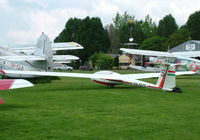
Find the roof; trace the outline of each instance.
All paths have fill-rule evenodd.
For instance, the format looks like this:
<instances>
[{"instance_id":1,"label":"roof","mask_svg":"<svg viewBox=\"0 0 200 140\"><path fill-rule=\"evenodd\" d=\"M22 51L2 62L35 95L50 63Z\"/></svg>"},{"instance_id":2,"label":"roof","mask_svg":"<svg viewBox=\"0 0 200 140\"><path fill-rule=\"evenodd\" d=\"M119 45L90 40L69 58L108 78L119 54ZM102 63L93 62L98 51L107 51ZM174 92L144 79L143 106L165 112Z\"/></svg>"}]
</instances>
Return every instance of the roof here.
<instances>
[{"instance_id":1,"label":"roof","mask_svg":"<svg viewBox=\"0 0 200 140\"><path fill-rule=\"evenodd\" d=\"M200 51L200 40L191 40L187 41L169 50L169 52L178 52L193 51Z\"/></svg>"}]
</instances>

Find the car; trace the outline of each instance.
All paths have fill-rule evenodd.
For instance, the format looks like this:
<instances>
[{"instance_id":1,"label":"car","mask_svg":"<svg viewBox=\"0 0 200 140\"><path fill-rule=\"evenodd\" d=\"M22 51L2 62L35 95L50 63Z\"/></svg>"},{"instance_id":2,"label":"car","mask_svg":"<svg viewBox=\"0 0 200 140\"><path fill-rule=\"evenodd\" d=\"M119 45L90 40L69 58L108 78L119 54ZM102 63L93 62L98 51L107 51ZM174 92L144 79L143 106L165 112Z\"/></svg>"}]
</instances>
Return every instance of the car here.
<instances>
[{"instance_id":1,"label":"car","mask_svg":"<svg viewBox=\"0 0 200 140\"><path fill-rule=\"evenodd\" d=\"M94 69L90 66L80 66L79 69L81 71L92 71Z\"/></svg>"},{"instance_id":2,"label":"car","mask_svg":"<svg viewBox=\"0 0 200 140\"><path fill-rule=\"evenodd\" d=\"M54 70L59 70L60 71L65 70L72 71L73 69L73 67L69 67L71 66L60 64L62 65L56 66L55 65Z\"/></svg>"}]
</instances>

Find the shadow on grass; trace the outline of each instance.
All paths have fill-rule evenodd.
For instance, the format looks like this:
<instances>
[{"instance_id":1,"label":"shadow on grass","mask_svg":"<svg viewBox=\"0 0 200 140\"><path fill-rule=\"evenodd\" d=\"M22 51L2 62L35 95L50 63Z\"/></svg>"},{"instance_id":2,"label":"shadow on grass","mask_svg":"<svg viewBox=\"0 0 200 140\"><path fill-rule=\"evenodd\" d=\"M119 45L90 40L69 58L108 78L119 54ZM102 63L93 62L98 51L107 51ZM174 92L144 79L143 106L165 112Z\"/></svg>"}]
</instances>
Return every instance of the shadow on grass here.
<instances>
[{"instance_id":1,"label":"shadow on grass","mask_svg":"<svg viewBox=\"0 0 200 140\"><path fill-rule=\"evenodd\" d=\"M51 90L51 92L68 91L91 91L95 90L96 92L94 93L101 93L102 90L122 90L137 89L141 89L142 91L143 87L132 86L130 85L131 86L127 85L118 85L114 87L99 85L100 86L94 85L81 85L80 87L80 85L76 87L64 87L60 86L60 88L55 88L57 87L53 88L49 89L50 88L46 88L42 87L44 88L39 90L42 91L47 91Z\"/></svg>"},{"instance_id":2,"label":"shadow on grass","mask_svg":"<svg viewBox=\"0 0 200 140\"><path fill-rule=\"evenodd\" d=\"M20 109L27 108L27 106L16 104L7 104L3 103L5 104L0 105L0 111L4 111L13 110Z\"/></svg>"}]
</instances>

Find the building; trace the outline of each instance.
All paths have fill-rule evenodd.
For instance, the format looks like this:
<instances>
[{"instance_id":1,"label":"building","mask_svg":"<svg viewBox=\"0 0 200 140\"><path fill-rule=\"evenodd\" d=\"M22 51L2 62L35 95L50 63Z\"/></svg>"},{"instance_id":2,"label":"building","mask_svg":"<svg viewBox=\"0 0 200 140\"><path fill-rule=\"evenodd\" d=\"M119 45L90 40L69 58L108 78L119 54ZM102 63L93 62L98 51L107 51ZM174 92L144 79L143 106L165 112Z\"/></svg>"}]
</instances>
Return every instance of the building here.
<instances>
[{"instance_id":1,"label":"building","mask_svg":"<svg viewBox=\"0 0 200 140\"><path fill-rule=\"evenodd\" d=\"M130 56L125 54L121 54L123 55L119 56L119 68L122 69L127 69L130 64L134 64L135 66L135 59L134 61L133 57Z\"/></svg>"},{"instance_id":2,"label":"building","mask_svg":"<svg viewBox=\"0 0 200 140\"><path fill-rule=\"evenodd\" d=\"M169 52L178 52L193 51L200 51L200 41L198 40L190 40L188 41L183 43L169 50Z\"/></svg>"}]
</instances>

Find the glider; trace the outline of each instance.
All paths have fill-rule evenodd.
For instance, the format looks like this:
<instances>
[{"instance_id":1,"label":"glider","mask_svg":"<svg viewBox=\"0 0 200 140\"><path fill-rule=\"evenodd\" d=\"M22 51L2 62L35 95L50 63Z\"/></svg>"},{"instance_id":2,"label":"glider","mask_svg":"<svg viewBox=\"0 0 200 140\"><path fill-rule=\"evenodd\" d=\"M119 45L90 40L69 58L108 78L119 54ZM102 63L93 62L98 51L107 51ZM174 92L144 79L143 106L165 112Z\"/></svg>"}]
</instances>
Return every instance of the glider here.
<instances>
[{"instance_id":1,"label":"glider","mask_svg":"<svg viewBox=\"0 0 200 140\"><path fill-rule=\"evenodd\" d=\"M54 72L48 72L28 71L20 71L6 70L2 70L3 74L22 74L26 75L45 76L60 76L71 77L88 78L92 79L92 81L102 84L111 86L124 84L125 85L134 85L143 87L147 87L151 88L160 89L166 91L180 92L181 90L178 88L176 88L175 75L192 74L194 74L194 72L175 72L175 65L164 65L161 73L151 73L131 74L121 74L111 71L100 71L93 74L77 73ZM156 84L152 84L147 82L141 81L141 79L152 78L154 77L159 77L157 82Z\"/></svg>"}]
</instances>

